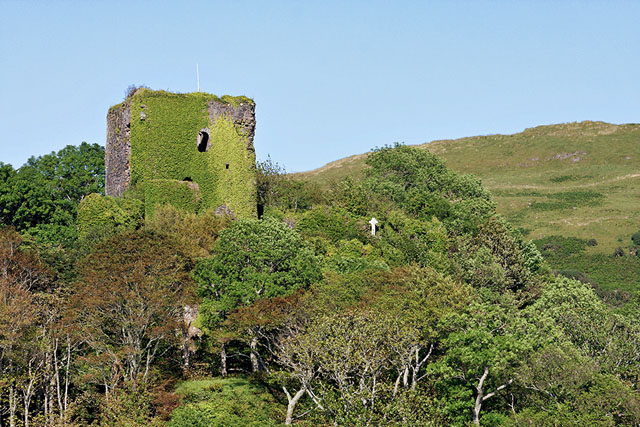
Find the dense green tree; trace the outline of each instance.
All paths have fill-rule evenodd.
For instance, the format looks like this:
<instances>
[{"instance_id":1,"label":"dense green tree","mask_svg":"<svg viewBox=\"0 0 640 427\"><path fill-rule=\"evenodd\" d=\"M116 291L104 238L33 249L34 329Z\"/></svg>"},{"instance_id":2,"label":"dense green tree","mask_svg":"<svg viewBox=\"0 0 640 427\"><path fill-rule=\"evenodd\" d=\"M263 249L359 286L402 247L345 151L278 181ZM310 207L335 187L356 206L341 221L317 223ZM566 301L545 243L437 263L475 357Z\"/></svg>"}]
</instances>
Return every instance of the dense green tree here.
<instances>
[{"instance_id":1,"label":"dense green tree","mask_svg":"<svg viewBox=\"0 0 640 427\"><path fill-rule=\"evenodd\" d=\"M365 216L369 213L377 210L377 199L371 190L363 181L357 181L350 177L348 177L333 187L333 191L331 199L332 205L341 207L353 214L359 216Z\"/></svg>"},{"instance_id":2,"label":"dense green tree","mask_svg":"<svg viewBox=\"0 0 640 427\"><path fill-rule=\"evenodd\" d=\"M542 257L535 246L529 241L525 241L508 223L498 216L492 216L479 225L476 231L472 234L466 234L458 237L455 246L456 256L453 265L453 271L457 276L476 287L487 288L497 292L512 291L534 291L546 271Z\"/></svg>"},{"instance_id":3,"label":"dense green tree","mask_svg":"<svg viewBox=\"0 0 640 427\"><path fill-rule=\"evenodd\" d=\"M637 379L640 372L640 324L632 318L612 312L595 293L590 286L581 282L563 278L546 284L541 295L532 306L527 309L529 316L537 322L540 330L550 322L557 326L564 336L586 356L594 360L608 373L616 374L624 379Z\"/></svg>"},{"instance_id":4,"label":"dense green tree","mask_svg":"<svg viewBox=\"0 0 640 427\"><path fill-rule=\"evenodd\" d=\"M369 225L363 219L354 216L344 209L325 206L318 206L301 214L295 224L295 228L304 238L317 237L334 243L343 240L357 239L365 243L367 242Z\"/></svg>"},{"instance_id":5,"label":"dense green tree","mask_svg":"<svg viewBox=\"0 0 640 427\"><path fill-rule=\"evenodd\" d=\"M257 176L256 180L257 190L257 198L258 206L262 209L279 205L281 194L281 187L285 177L286 171L282 166L268 157L265 161L256 161Z\"/></svg>"},{"instance_id":6,"label":"dense green tree","mask_svg":"<svg viewBox=\"0 0 640 427\"><path fill-rule=\"evenodd\" d=\"M472 304L465 312L452 314L446 320L446 326L451 329L444 342L445 353L438 367L443 377L443 384L446 390L448 411L458 424L463 424L471 414L474 423L479 426L482 408L490 404L490 400L513 383L517 367L534 351L545 344L548 336L539 337L535 328L519 311L512 295L506 294L499 295L485 290L480 293L480 298Z\"/></svg>"},{"instance_id":7,"label":"dense green tree","mask_svg":"<svg viewBox=\"0 0 640 427\"><path fill-rule=\"evenodd\" d=\"M390 266L383 260L381 250L372 244L364 244L359 240L355 239L338 241L335 245L327 244L323 248L324 261L323 266L324 271L332 271L340 273L352 273L362 271L367 269L388 270Z\"/></svg>"},{"instance_id":8,"label":"dense green tree","mask_svg":"<svg viewBox=\"0 0 640 427\"><path fill-rule=\"evenodd\" d=\"M446 227L435 216L428 220L419 220L406 215L400 211L394 210L387 215L384 228L380 233L380 240L378 244L381 248L387 261L394 266L406 265L414 263L424 267L428 266L440 271L446 271L449 267L449 251L450 241Z\"/></svg>"},{"instance_id":9,"label":"dense green tree","mask_svg":"<svg viewBox=\"0 0 640 427\"><path fill-rule=\"evenodd\" d=\"M383 285L372 288L362 298L374 310L395 319L405 334L410 330L413 337L405 348L397 348L397 374L395 388L401 385L414 391L421 380L425 378L425 363L433 360L432 354L434 349L440 346L440 342L446 329L442 328L443 320L452 314L462 312L472 301L473 291L469 286L455 281L431 268L421 268L415 265L410 265L394 269L379 280Z\"/></svg>"},{"instance_id":10,"label":"dense green tree","mask_svg":"<svg viewBox=\"0 0 640 427\"><path fill-rule=\"evenodd\" d=\"M551 383L544 389L536 390L541 395L546 394L547 400L540 400L516 413L504 424L508 426L529 426L533 425L545 427L566 426L584 426L605 427L638 425L640 421L640 401L636 391L632 390L628 385L612 375L596 373L586 379L584 375L584 368L577 366L576 360L567 359L562 365L551 365L547 368L557 373L559 378L548 374ZM563 399L556 400L559 395L554 393L562 394ZM587 370L592 366L588 365Z\"/></svg>"},{"instance_id":11,"label":"dense green tree","mask_svg":"<svg viewBox=\"0 0 640 427\"><path fill-rule=\"evenodd\" d=\"M491 200L489 192L483 188L479 180L471 175L460 175L447 168L442 160L432 154L428 150L396 144L374 150L365 161L369 167L365 172L367 177L367 185L376 196L389 199L408 212L426 220L434 216L458 230L467 230L472 229L489 216L495 212L495 205Z\"/></svg>"},{"instance_id":12,"label":"dense green tree","mask_svg":"<svg viewBox=\"0 0 640 427\"><path fill-rule=\"evenodd\" d=\"M335 311L335 301L345 300L340 294L342 289L316 287L302 299L303 303L283 325L275 345L277 362L284 370L280 376L288 401L287 423L291 422L297 403L306 394L317 407L330 418L346 425L393 424L408 418L418 423L426 422L425 418L416 417L416 411L402 405L405 401L417 398L421 392L417 387L428 377L426 365L436 358L439 335L438 322L449 313L465 307L470 301L470 288L450 280L431 269L423 269L416 266L395 269L389 272L359 274L365 280L359 295L346 298L347 304ZM286 387L293 388L295 392L289 392ZM356 275L348 275L354 281Z\"/></svg>"},{"instance_id":13,"label":"dense green tree","mask_svg":"<svg viewBox=\"0 0 640 427\"><path fill-rule=\"evenodd\" d=\"M69 242L75 238L76 234L74 223L78 205L85 196L91 193L104 193L104 148L96 144L83 143L78 146L68 146L59 151L38 157L31 157L26 164L14 171L7 165L0 165L0 223L14 226L19 232L27 232L35 236L42 242L59 243Z\"/></svg>"},{"instance_id":14,"label":"dense green tree","mask_svg":"<svg viewBox=\"0 0 640 427\"><path fill-rule=\"evenodd\" d=\"M256 181L257 187L257 198L259 214L268 213L274 209L287 210L294 212L307 210L315 203L323 199L321 192L318 186L310 182L296 179L286 173L285 168L268 157L266 160L257 162L257 177Z\"/></svg>"},{"instance_id":15,"label":"dense green tree","mask_svg":"<svg viewBox=\"0 0 640 427\"><path fill-rule=\"evenodd\" d=\"M239 220L230 227L220 232L219 238L212 252L212 257L203 259L199 262L194 272L194 277L199 285L198 291L201 296L219 301L221 310L228 312L242 305L247 305L258 299L284 295L297 289L307 287L320 278L317 261L298 234L282 222L272 218L261 220Z\"/></svg>"},{"instance_id":16,"label":"dense green tree","mask_svg":"<svg viewBox=\"0 0 640 427\"><path fill-rule=\"evenodd\" d=\"M273 218L266 218L262 220L240 220L221 232L210 257L202 259L197 263L193 276L198 285L198 294L204 299L201 311L203 325L211 331L216 331L229 312L242 306L248 305L260 299L286 295L298 289L306 288L321 278L320 271L317 260L298 234L284 223ZM255 330L250 327L249 336L252 366L254 370L258 370L260 361L257 351L258 337Z\"/></svg>"}]
</instances>

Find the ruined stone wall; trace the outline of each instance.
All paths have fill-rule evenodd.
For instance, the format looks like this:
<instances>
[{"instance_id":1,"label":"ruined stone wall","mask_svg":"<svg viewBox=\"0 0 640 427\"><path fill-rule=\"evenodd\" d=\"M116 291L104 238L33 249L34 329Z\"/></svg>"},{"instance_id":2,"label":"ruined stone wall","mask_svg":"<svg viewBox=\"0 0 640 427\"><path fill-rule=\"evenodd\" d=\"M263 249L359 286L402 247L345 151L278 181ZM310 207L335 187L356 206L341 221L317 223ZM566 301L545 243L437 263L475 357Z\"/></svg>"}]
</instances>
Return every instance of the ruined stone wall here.
<instances>
[{"instance_id":1,"label":"ruined stone wall","mask_svg":"<svg viewBox=\"0 0 640 427\"><path fill-rule=\"evenodd\" d=\"M247 137L247 149L255 153L253 141L255 133L255 105L250 103L241 103L236 106L216 100L208 102L207 108L209 119L214 125L218 119L223 117L233 122L241 133Z\"/></svg>"},{"instance_id":2,"label":"ruined stone wall","mask_svg":"<svg viewBox=\"0 0 640 427\"><path fill-rule=\"evenodd\" d=\"M129 187L131 174L129 161L131 153L130 136L131 108L129 103L125 102L110 109L107 116L107 132L105 156L105 193L109 196L121 196Z\"/></svg>"},{"instance_id":3,"label":"ruined stone wall","mask_svg":"<svg viewBox=\"0 0 640 427\"><path fill-rule=\"evenodd\" d=\"M130 186L134 186L146 194L148 189L154 193L150 200L165 200L174 189L183 187L169 181L192 182L200 189L198 210L216 209L222 207L240 217L256 217L256 182L255 153L253 141L255 132L255 105L252 100L244 97L217 96L204 93L177 94L140 88L123 103L111 108L107 117L106 168L106 191L108 195L121 196ZM178 208L181 200L169 201ZM160 193L166 185L167 197ZM194 203L186 203L184 207L192 208ZM152 208L147 207L147 212L151 212Z\"/></svg>"}]
</instances>

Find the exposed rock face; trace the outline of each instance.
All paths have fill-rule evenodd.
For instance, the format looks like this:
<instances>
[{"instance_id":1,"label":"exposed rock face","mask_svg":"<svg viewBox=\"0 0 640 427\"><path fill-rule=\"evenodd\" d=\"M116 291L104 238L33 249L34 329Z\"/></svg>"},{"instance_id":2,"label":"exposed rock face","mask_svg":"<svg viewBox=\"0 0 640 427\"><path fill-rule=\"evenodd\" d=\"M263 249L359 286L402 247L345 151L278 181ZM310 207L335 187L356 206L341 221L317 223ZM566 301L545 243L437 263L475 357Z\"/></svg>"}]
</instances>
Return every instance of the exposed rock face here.
<instances>
[{"instance_id":1,"label":"exposed rock face","mask_svg":"<svg viewBox=\"0 0 640 427\"><path fill-rule=\"evenodd\" d=\"M183 319L187 338L192 339L195 337L199 337L202 335L202 331L194 325L198 315L199 311L198 307L193 305L188 305L183 308Z\"/></svg>"},{"instance_id":2,"label":"exposed rock face","mask_svg":"<svg viewBox=\"0 0 640 427\"><path fill-rule=\"evenodd\" d=\"M197 349L196 340L200 339L202 335L202 331L194 325L198 315L199 310L197 306L184 306L183 311L182 347L183 355L183 368L189 368L192 354L193 355Z\"/></svg>"},{"instance_id":3,"label":"exposed rock face","mask_svg":"<svg viewBox=\"0 0 640 427\"><path fill-rule=\"evenodd\" d=\"M230 216L231 218L235 218L235 216L234 212L230 210L227 206L223 204L215 209L215 214L219 216Z\"/></svg>"},{"instance_id":4,"label":"exposed rock face","mask_svg":"<svg viewBox=\"0 0 640 427\"><path fill-rule=\"evenodd\" d=\"M105 158L105 189L106 195L113 196L120 196L129 188L131 173L129 160L131 152L130 135L131 111L130 104L126 102L119 106L111 109L107 116L107 132Z\"/></svg>"}]
</instances>

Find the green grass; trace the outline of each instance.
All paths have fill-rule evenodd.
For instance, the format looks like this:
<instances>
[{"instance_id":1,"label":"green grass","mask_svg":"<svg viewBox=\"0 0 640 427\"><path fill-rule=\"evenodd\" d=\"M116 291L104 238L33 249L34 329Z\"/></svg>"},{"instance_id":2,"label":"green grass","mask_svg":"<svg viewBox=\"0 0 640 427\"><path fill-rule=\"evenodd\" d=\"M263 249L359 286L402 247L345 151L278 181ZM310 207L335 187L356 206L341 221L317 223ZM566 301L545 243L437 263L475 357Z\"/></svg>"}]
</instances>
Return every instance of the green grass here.
<instances>
[{"instance_id":1,"label":"green grass","mask_svg":"<svg viewBox=\"0 0 640 427\"><path fill-rule=\"evenodd\" d=\"M580 277L596 284L605 291L610 291L618 289L629 292L637 292L640 288L640 257L635 256L628 253L620 257L614 257L612 252L608 254L600 253L587 253L591 249L597 247L597 240L587 240L573 237L547 236L534 242L544 257L555 270L561 272L572 272L581 273Z\"/></svg>"},{"instance_id":2,"label":"green grass","mask_svg":"<svg viewBox=\"0 0 640 427\"><path fill-rule=\"evenodd\" d=\"M274 397L266 386L249 378L237 377L215 378L187 381L180 383L174 391L183 399L181 405L173 411L169 427L242 427L246 426L259 427L279 426L284 423L286 407Z\"/></svg>"},{"instance_id":3,"label":"green grass","mask_svg":"<svg viewBox=\"0 0 640 427\"><path fill-rule=\"evenodd\" d=\"M636 261L624 262L608 258L618 246L631 246L631 235L640 230L640 124L617 125L600 122L580 122L536 127L513 135L492 135L433 142L419 146L444 158L448 166L458 172L476 174L482 181L484 186L491 191L499 212L518 228L526 229L531 240L553 235L597 240L597 246L587 248L581 258L594 256L589 262L601 262L607 265L591 272L603 282L615 286L614 281L620 280L619 287L640 287L633 278ZM297 177L313 181L326 188L347 176L362 177L366 153L333 162L313 171L296 174ZM572 263L572 268L588 268L576 260L578 256L565 264ZM624 268L626 272L614 273L615 268ZM553 268L560 268L551 261Z\"/></svg>"}]
</instances>

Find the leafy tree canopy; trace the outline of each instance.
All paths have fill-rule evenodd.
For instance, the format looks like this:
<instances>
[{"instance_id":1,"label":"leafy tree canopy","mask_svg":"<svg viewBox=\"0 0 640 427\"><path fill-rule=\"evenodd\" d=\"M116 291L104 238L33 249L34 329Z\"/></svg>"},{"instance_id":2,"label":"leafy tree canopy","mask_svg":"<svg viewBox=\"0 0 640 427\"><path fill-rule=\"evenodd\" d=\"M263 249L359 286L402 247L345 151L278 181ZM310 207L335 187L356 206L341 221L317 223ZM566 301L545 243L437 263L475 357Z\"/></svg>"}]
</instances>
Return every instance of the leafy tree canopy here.
<instances>
[{"instance_id":1,"label":"leafy tree canopy","mask_svg":"<svg viewBox=\"0 0 640 427\"><path fill-rule=\"evenodd\" d=\"M107 387L107 392L117 386L121 378L135 387L148 381L150 364L164 348L177 341L176 332L181 324L185 304L189 303L193 288L189 272L191 264L176 241L163 235L141 230L121 234L101 242L80 266L80 277L74 294L70 299L68 317L75 326L75 331L79 338L89 346L95 356L91 363L99 368L89 376L95 381Z\"/></svg>"},{"instance_id":2,"label":"leafy tree canopy","mask_svg":"<svg viewBox=\"0 0 640 427\"><path fill-rule=\"evenodd\" d=\"M282 222L272 218L262 220L239 220L230 227L220 232L219 238L214 248L212 257L200 259L192 275L198 284L198 293L210 302L215 301L215 311L225 313L243 305L247 305L259 299L285 295L297 289L305 288L321 278L318 261L297 233Z\"/></svg>"},{"instance_id":3,"label":"leafy tree canopy","mask_svg":"<svg viewBox=\"0 0 640 427\"><path fill-rule=\"evenodd\" d=\"M84 142L78 146L68 146L57 152L38 157L31 157L25 165L14 171L10 165L0 164L0 223L13 226L20 232L26 232L35 236L42 242L53 243L69 242L75 238L74 222L79 202L89 193L104 193L104 147Z\"/></svg>"},{"instance_id":4,"label":"leafy tree canopy","mask_svg":"<svg viewBox=\"0 0 640 427\"><path fill-rule=\"evenodd\" d=\"M489 192L483 188L479 180L471 175L461 175L448 169L442 160L427 150L398 144L377 149L368 157L366 162L369 167L366 171L369 186L378 194L391 200L410 213L428 219L435 216L458 229L465 230L472 228L481 221L495 212L495 205L491 200Z\"/></svg>"}]
</instances>

